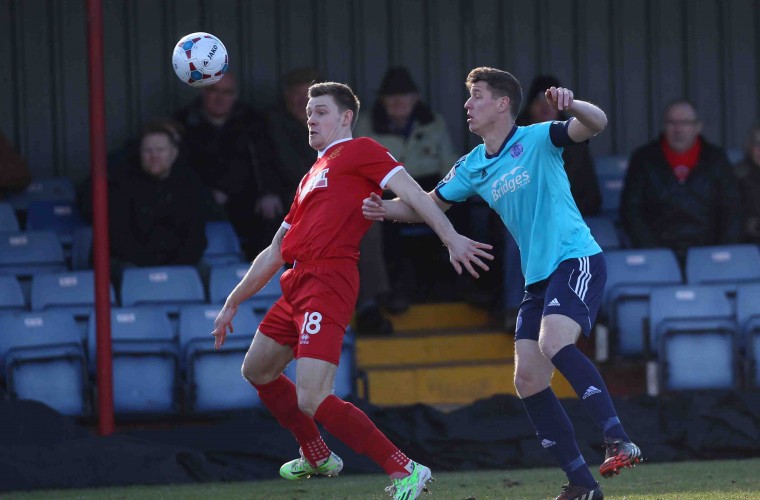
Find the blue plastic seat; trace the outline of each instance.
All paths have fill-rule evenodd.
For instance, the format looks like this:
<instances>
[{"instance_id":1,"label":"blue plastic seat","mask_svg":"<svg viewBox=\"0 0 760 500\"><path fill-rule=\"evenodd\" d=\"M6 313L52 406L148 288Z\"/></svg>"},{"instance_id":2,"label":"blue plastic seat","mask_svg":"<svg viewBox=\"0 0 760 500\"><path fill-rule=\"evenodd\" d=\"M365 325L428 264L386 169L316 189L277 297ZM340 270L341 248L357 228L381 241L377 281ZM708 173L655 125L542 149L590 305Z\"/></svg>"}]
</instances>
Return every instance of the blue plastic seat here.
<instances>
[{"instance_id":1,"label":"blue plastic seat","mask_svg":"<svg viewBox=\"0 0 760 500\"><path fill-rule=\"evenodd\" d=\"M162 414L173 413L178 410L177 390L178 366L178 349L168 317L162 309L150 307L135 307L111 309L112 368L113 376L114 411L118 414ZM95 374L97 359L96 322L93 314L88 329L88 348L90 372Z\"/></svg>"},{"instance_id":2,"label":"blue plastic seat","mask_svg":"<svg viewBox=\"0 0 760 500\"><path fill-rule=\"evenodd\" d=\"M72 180L67 177L46 177L42 178L34 179L27 188L23 192L9 196L7 200L13 207L16 211L27 211L30 202L42 200L51 201L66 201L71 202L75 201L76 195L75 187Z\"/></svg>"},{"instance_id":3,"label":"blue plastic seat","mask_svg":"<svg viewBox=\"0 0 760 500\"><path fill-rule=\"evenodd\" d=\"M245 307L239 309L233 321L234 333L227 335L225 343L218 351L214 349L213 325L221 306L217 305L183 306L180 311L179 324L179 339L181 359L186 375L186 391L187 407L196 412L209 412L240 408L253 408L262 405L255 392L241 374L241 365L261 319L252 309Z\"/></svg>"},{"instance_id":4,"label":"blue plastic seat","mask_svg":"<svg viewBox=\"0 0 760 500\"><path fill-rule=\"evenodd\" d=\"M618 209L623 188L628 165L628 157L621 155L611 155L600 157L594 160L594 164L602 197L602 213L617 221L618 219Z\"/></svg>"},{"instance_id":5,"label":"blue plastic seat","mask_svg":"<svg viewBox=\"0 0 760 500\"><path fill-rule=\"evenodd\" d=\"M124 270L121 286L121 305L125 307L140 305L151 305L163 307L167 312L176 313L182 304L205 303L205 293L200 276L196 268L189 266L164 266L162 267L128 268Z\"/></svg>"},{"instance_id":6,"label":"blue plastic seat","mask_svg":"<svg viewBox=\"0 0 760 500\"><path fill-rule=\"evenodd\" d=\"M0 276L0 310L16 310L21 311L26 309L26 305L21 287L17 279L13 276Z\"/></svg>"},{"instance_id":7,"label":"blue plastic seat","mask_svg":"<svg viewBox=\"0 0 760 500\"><path fill-rule=\"evenodd\" d=\"M0 232L12 232L19 231L19 224L14 209L9 203L4 202L0 202Z\"/></svg>"},{"instance_id":8,"label":"blue plastic seat","mask_svg":"<svg viewBox=\"0 0 760 500\"><path fill-rule=\"evenodd\" d=\"M250 264L233 264L212 267L209 282L209 302L214 303L224 303L228 295L245 275L250 268ZM266 312L282 294L280 283L280 279L285 270L281 268L263 288L259 292L249 299L245 303L253 307L255 311L262 314Z\"/></svg>"},{"instance_id":9,"label":"blue plastic seat","mask_svg":"<svg viewBox=\"0 0 760 500\"><path fill-rule=\"evenodd\" d=\"M243 256L239 240L233 227L229 222L223 221L214 221L206 223L205 232L207 240L207 246L203 255L203 261L211 265L230 264L239 263L243 260Z\"/></svg>"},{"instance_id":10,"label":"blue plastic seat","mask_svg":"<svg viewBox=\"0 0 760 500\"><path fill-rule=\"evenodd\" d=\"M33 276L31 284L31 309L35 311L40 310L60 309L69 313L75 318L81 330L82 338L86 338L87 326L95 304L94 271L90 270L53 273L40 273ZM110 302L114 305L115 295L112 286L110 292Z\"/></svg>"},{"instance_id":11,"label":"blue plastic seat","mask_svg":"<svg viewBox=\"0 0 760 500\"><path fill-rule=\"evenodd\" d=\"M615 339L614 353L625 356L641 355L646 353L645 330L644 320L649 317L649 297L655 287L682 283L681 272L675 255L671 249L636 249L605 252L608 276L604 294L603 309L608 319L610 329ZM657 346L650 346L651 351Z\"/></svg>"},{"instance_id":12,"label":"blue plastic seat","mask_svg":"<svg viewBox=\"0 0 760 500\"><path fill-rule=\"evenodd\" d=\"M75 204L69 201L40 200L30 201L28 206L26 224L27 230L54 230L64 242L70 242L71 238L71 233L76 229L86 225L80 214Z\"/></svg>"},{"instance_id":13,"label":"blue plastic seat","mask_svg":"<svg viewBox=\"0 0 760 500\"><path fill-rule=\"evenodd\" d=\"M703 247L693 247L688 249L686 264L686 282L693 284L712 284L720 286L730 297L734 297L737 285L742 282L755 281L760 281L760 251L757 246L749 244L738 244Z\"/></svg>"},{"instance_id":14,"label":"blue plastic seat","mask_svg":"<svg viewBox=\"0 0 760 500\"><path fill-rule=\"evenodd\" d=\"M760 283L752 283L750 284L741 284L737 287L736 304L736 312L737 322L740 334L741 344L745 353L745 374L748 385L760 389Z\"/></svg>"},{"instance_id":15,"label":"blue plastic seat","mask_svg":"<svg viewBox=\"0 0 760 500\"><path fill-rule=\"evenodd\" d=\"M744 151L740 148L727 148L726 153L728 160L730 164L734 165L743 159L745 155Z\"/></svg>"},{"instance_id":16,"label":"blue plastic seat","mask_svg":"<svg viewBox=\"0 0 760 500\"><path fill-rule=\"evenodd\" d=\"M605 251L617 249L621 247L620 239L613 219L607 216L602 215L600 216L591 216L584 219L591 232L592 235L601 248Z\"/></svg>"},{"instance_id":17,"label":"blue plastic seat","mask_svg":"<svg viewBox=\"0 0 760 500\"><path fill-rule=\"evenodd\" d=\"M660 385L665 390L702 389L728 389L737 387L739 379L737 372L738 362L736 336L736 322L731 304L721 288L704 285L683 285L652 290L650 301L650 333L653 345L657 345L660 368Z\"/></svg>"},{"instance_id":18,"label":"blue plastic seat","mask_svg":"<svg viewBox=\"0 0 760 500\"><path fill-rule=\"evenodd\" d=\"M53 231L29 231L27 232L12 232L0 233L0 274L8 275L29 276L37 272L65 270L65 262L61 244Z\"/></svg>"},{"instance_id":19,"label":"blue plastic seat","mask_svg":"<svg viewBox=\"0 0 760 500\"><path fill-rule=\"evenodd\" d=\"M72 234L70 256L70 267L74 270L90 269L92 267L90 263L90 257L92 249L93 235L93 230L91 226L83 226L75 229Z\"/></svg>"},{"instance_id":20,"label":"blue plastic seat","mask_svg":"<svg viewBox=\"0 0 760 500\"><path fill-rule=\"evenodd\" d=\"M58 311L35 313L0 313L0 373L4 373L9 396L18 399L30 399L40 401L66 415L85 415L89 410L87 398L85 357L78 328L70 314Z\"/></svg>"}]
</instances>

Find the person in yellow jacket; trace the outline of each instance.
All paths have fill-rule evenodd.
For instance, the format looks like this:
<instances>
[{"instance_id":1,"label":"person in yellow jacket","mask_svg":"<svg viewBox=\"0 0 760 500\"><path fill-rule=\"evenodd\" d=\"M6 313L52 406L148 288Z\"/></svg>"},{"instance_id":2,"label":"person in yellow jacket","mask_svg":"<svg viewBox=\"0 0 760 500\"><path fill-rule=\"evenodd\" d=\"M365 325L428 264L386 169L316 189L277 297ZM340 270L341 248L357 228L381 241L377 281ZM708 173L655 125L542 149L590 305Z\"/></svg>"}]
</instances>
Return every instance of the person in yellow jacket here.
<instances>
[{"instance_id":1,"label":"person in yellow jacket","mask_svg":"<svg viewBox=\"0 0 760 500\"><path fill-rule=\"evenodd\" d=\"M387 148L396 160L404 164L407 171L425 191L433 189L441 178L449 171L460 155L455 153L447 126L442 116L432 111L430 107L422 101L418 88L406 66L393 66L387 70L381 82L376 101L370 110L360 115L354 131L354 137L370 137ZM362 240L359 272L363 274L357 307L356 327L359 332L380 333L391 333L390 323L380 313L379 305L386 296L385 306L391 313L400 313L407 309L413 286L413 266L408 251L404 251L399 227L395 225L374 225ZM384 253L397 268L391 272L393 278L389 279ZM391 285L393 281L394 294L389 294Z\"/></svg>"}]
</instances>

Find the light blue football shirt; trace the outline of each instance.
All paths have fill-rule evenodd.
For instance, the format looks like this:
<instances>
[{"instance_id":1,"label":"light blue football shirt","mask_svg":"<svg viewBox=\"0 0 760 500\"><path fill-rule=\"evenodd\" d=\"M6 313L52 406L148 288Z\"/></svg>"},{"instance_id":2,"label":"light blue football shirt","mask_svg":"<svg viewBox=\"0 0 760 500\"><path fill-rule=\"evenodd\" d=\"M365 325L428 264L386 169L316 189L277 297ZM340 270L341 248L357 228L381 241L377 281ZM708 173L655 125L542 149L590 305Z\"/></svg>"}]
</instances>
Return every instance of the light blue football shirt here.
<instances>
[{"instance_id":1,"label":"light blue football shirt","mask_svg":"<svg viewBox=\"0 0 760 500\"><path fill-rule=\"evenodd\" d=\"M572 143L566 132L568 122L546 122L523 127L514 127L498 152L488 156L484 144L479 145L457 163L436 188L436 192L441 199L450 203L463 201L477 193L498 213L520 249L522 271L525 277L526 286L549 277L563 260L597 254L602 251L592 236L573 200L562 157L563 147L554 145L549 131L552 127L556 143Z\"/></svg>"}]
</instances>

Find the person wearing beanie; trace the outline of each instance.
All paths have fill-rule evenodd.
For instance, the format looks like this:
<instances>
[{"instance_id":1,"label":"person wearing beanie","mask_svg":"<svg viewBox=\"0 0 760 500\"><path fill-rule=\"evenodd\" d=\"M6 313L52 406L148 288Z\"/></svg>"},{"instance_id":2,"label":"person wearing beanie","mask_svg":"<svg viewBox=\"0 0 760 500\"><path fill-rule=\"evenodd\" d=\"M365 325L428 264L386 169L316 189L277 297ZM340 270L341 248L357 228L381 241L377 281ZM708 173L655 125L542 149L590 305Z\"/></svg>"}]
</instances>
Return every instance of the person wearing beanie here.
<instances>
[{"instance_id":1,"label":"person wearing beanie","mask_svg":"<svg viewBox=\"0 0 760 500\"><path fill-rule=\"evenodd\" d=\"M565 148L562 155L566 174L570 183L572 196L579 210L584 217L598 214L602 201L597 175L588 143L581 143ZM529 89L523 110L517 117L516 122L517 126L525 126L548 121L563 121L569 118L566 113L559 111L548 104L544 94L547 88L561 86L559 80L551 75L539 75L534 78Z\"/></svg>"},{"instance_id":2,"label":"person wearing beanie","mask_svg":"<svg viewBox=\"0 0 760 500\"><path fill-rule=\"evenodd\" d=\"M377 98L370 112L360 116L356 126L355 137L368 136L386 147L397 160L404 164L409 174L426 190L432 189L459 157L454 151L446 123L441 115L434 112L421 98L418 87L407 68L403 66L392 66L387 69L381 81L377 94ZM371 305L363 312L360 304L357 317L368 329L387 328L374 303L388 295L385 305L391 313L400 313L408 308L410 296L414 294L414 271L420 267L414 264L422 260L426 263L430 263L430 255L415 241L415 245L406 245L398 225L374 226L365 237L361 249L367 272L372 274L372 279L363 279L362 284L373 284L373 290L360 291L360 302Z\"/></svg>"}]
</instances>

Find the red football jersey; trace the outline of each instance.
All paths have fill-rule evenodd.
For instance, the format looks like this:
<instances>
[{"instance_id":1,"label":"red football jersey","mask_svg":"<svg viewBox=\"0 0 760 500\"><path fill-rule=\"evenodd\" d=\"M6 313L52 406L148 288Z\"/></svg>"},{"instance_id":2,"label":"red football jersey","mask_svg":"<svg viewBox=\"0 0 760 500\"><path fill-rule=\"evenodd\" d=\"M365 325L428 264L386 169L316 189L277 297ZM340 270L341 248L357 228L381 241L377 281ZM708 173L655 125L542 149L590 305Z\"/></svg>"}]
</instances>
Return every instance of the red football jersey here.
<instances>
[{"instance_id":1,"label":"red football jersey","mask_svg":"<svg viewBox=\"0 0 760 500\"><path fill-rule=\"evenodd\" d=\"M282 243L282 257L288 262L332 258L349 258L358 261L360 241L372 223L362 216L362 200L372 193L381 194L382 190L390 177L403 167L384 147L372 139L363 137L337 143L328 147L301 181L289 212L285 218L283 225L289 228Z\"/></svg>"}]
</instances>

